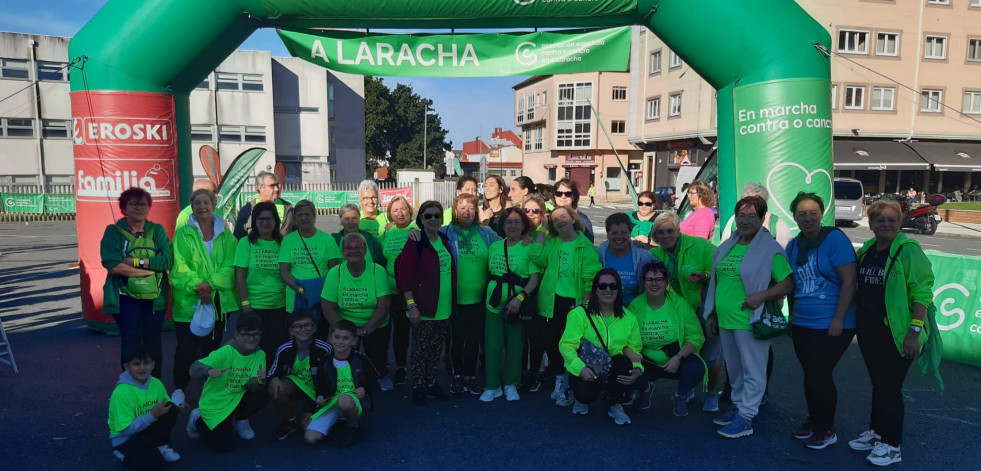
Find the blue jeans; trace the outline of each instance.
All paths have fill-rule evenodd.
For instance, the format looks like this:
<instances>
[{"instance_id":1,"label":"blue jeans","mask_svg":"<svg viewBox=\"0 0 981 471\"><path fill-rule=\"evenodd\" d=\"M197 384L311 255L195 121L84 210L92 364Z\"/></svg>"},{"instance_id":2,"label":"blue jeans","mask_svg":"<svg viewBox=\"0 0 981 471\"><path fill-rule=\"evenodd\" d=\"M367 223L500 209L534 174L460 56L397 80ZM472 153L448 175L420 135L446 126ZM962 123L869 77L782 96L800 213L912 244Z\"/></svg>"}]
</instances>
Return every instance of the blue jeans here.
<instances>
[{"instance_id":1,"label":"blue jeans","mask_svg":"<svg viewBox=\"0 0 981 471\"><path fill-rule=\"evenodd\" d=\"M113 315L121 338L121 367L125 362L125 356L129 348L133 345L142 344L148 348L155 363L152 376L159 379L161 375L162 363L162 347L161 336L162 326L166 311L153 311L154 301L136 299L120 294L119 299L120 312Z\"/></svg>"},{"instance_id":2,"label":"blue jeans","mask_svg":"<svg viewBox=\"0 0 981 471\"><path fill-rule=\"evenodd\" d=\"M694 389L704 379L705 367L701 358L696 354L690 354L682 360L676 373L668 373L661 367L646 359L643 359L644 372L639 380L635 384L636 388L642 391L647 387L647 383L662 378L674 379L678 380L678 385L675 393L680 396L684 396Z\"/></svg>"}]
</instances>

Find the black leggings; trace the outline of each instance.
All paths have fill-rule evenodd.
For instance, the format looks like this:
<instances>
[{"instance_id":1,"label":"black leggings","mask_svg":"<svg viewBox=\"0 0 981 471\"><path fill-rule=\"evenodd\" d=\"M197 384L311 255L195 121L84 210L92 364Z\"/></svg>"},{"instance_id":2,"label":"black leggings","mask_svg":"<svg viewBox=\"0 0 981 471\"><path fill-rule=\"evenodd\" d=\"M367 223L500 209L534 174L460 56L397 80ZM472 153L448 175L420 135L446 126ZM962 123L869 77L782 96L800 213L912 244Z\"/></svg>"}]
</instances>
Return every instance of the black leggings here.
<instances>
[{"instance_id":1,"label":"black leggings","mask_svg":"<svg viewBox=\"0 0 981 471\"><path fill-rule=\"evenodd\" d=\"M178 409L172 406L169 412L155 421L147 428L129 438L126 442L113 448L124 455L123 466L127 468L139 470L158 470L163 466L164 461L157 447L167 444L170 440L170 436L178 415Z\"/></svg>"},{"instance_id":2,"label":"black leggings","mask_svg":"<svg viewBox=\"0 0 981 471\"><path fill-rule=\"evenodd\" d=\"M262 332L260 340L260 349L264 351L266 355L266 365L272 364L279 346L289 340L289 332L287 324L287 316L284 308L268 309L255 309L254 307L253 312L259 315L262 320Z\"/></svg>"},{"instance_id":3,"label":"black leggings","mask_svg":"<svg viewBox=\"0 0 981 471\"><path fill-rule=\"evenodd\" d=\"M452 342L451 349L452 366L454 374L469 377L475 376L476 366L480 349L484 335L485 310L481 303L456 306L456 310L451 317Z\"/></svg>"},{"instance_id":4,"label":"black leggings","mask_svg":"<svg viewBox=\"0 0 981 471\"><path fill-rule=\"evenodd\" d=\"M193 334L190 330L190 322L174 322L177 341L174 356L174 389L185 389L190 381L189 369L195 361L205 357L221 346L225 325L224 320L220 321L216 319L213 330L209 335L202 337ZM217 293L214 299L216 315L221 312L221 304Z\"/></svg>"},{"instance_id":5,"label":"black leggings","mask_svg":"<svg viewBox=\"0 0 981 471\"><path fill-rule=\"evenodd\" d=\"M264 387L256 391L248 391L244 394L239 403L230 416L217 425L213 430L209 428L203 419L199 419L194 425L205 443L214 450L223 453L232 451L237 447L236 438L237 433L234 427L234 421L247 419L264 408L268 401L268 395Z\"/></svg>"},{"instance_id":6,"label":"black leggings","mask_svg":"<svg viewBox=\"0 0 981 471\"><path fill-rule=\"evenodd\" d=\"M389 371L388 366L388 360L389 344L391 325L378 328L372 333L361 338L363 344L365 354L374 369L373 373L376 378L382 378L387 376Z\"/></svg>"},{"instance_id":7,"label":"black leggings","mask_svg":"<svg viewBox=\"0 0 981 471\"><path fill-rule=\"evenodd\" d=\"M565 329L568 314L575 306L575 299L567 298L556 295L554 299L553 317L549 319L538 315L530 323L527 330L528 334L530 358L529 363L529 372L533 375L537 375L541 365L543 353L548 355L549 365L549 371L556 376L565 373L564 361L558 349L558 343Z\"/></svg>"},{"instance_id":8,"label":"black leggings","mask_svg":"<svg viewBox=\"0 0 981 471\"><path fill-rule=\"evenodd\" d=\"M851 329L844 329L841 335L834 337L828 336L828 329L812 329L792 325L793 343L795 351L804 373L804 391L808 409L811 428L814 432L824 432L834 427L838 395L833 373L834 369L853 339L855 330Z\"/></svg>"},{"instance_id":9,"label":"black leggings","mask_svg":"<svg viewBox=\"0 0 981 471\"><path fill-rule=\"evenodd\" d=\"M629 375L633 365L631 361L623 355L614 355L612 365L611 372L605 383L598 380L590 381L584 381L578 376L570 375L570 385L577 403L590 404L598 399L601 391L605 389L611 405L625 403L632 394L632 385L626 385L619 382L617 376L622 375Z\"/></svg>"},{"instance_id":10,"label":"black leggings","mask_svg":"<svg viewBox=\"0 0 981 471\"><path fill-rule=\"evenodd\" d=\"M872 384L872 395L870 429L882 436L882 442L895 447L901 446L905 411L902 391L902 386L912 362L900 354L889 327L880 321L861 323L857 326L857 338Z\"/></svg>"},{"instance_id":11,"label":"black leggings","mask_svg":"<svg viewBox=\"0 0 981 471\"><path fill-rule=\"evenodd\" d=\"M396 367L405 368L407 363L409 349L411 325L406 313L407 310L404 298L400 295L390 295L391 302L391 306L389 311L392 342Z\"/></svg>"}]
</instances>

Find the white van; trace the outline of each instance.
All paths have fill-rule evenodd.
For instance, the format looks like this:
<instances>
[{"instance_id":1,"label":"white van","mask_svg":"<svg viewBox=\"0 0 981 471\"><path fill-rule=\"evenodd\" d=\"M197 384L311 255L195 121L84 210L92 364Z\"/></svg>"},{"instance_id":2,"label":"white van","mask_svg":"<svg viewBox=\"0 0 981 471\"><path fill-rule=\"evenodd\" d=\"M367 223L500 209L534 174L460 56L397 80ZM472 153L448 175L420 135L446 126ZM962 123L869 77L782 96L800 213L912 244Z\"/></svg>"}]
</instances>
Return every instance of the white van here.
<instances>
[{"instance_id":1,"label":"white van","mask_svg":"<svg viewBox=\"0 0 981 471\"><path fill-rule=\"evenodd\" d=\"M851 226L854 221L859 221L864 217L865 209L864 188L862 183L858 180L847 178L835 178L833 186L835 223L846 223Z\"/></svg>"}]
</instances>

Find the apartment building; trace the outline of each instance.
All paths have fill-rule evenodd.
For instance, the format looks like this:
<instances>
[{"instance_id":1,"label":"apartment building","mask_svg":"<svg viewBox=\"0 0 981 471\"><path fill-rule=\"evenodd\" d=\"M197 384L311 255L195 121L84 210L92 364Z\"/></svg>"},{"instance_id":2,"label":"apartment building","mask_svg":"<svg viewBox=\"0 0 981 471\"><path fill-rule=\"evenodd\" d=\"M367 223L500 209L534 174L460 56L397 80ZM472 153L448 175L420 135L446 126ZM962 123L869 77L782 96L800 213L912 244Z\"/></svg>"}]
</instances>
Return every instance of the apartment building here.
<instances>
[{"instance_id":1,"label":"apartment building","mask_svg":"<svg viewBox=\"0 0 981 471\"><path fill-rule=\"evenodd\" d=\"M835 175L862 179L867 193L894 192L914 186L919 192L947 192L981 183L981 145L981 0L798 0L799 4L829 31L832 38L831 63ZM644 28L634 28L631 57L631 100L629 141L644 150L644 166L654 167L653 178L644 178L644 188L673 185L678 165L684 165L685 157L695 167L711 153L717 136L715 91L657 38Z\"/></svg>"},{"instance_id":2,"label":"apartment building","mask_svg":"<svg viewBox=\"0 0 981 471\"><path fill-rule=\"evenodd\" d=\"M630 74L623 72L589 72L583 73L530 77L514 86L515 100L515 125L521 129L523 146L523 174L536 182L551 183L567 176L577 182L583 195L593 183L600 198L625 199L629 197L628 182L637 183L642 176L641 163L643 153L627 141L628 105Z\"/></svg>"},{"instance_id":3,"label":"apartment building","mask_svg":"<svg viewBox=\"0 0 981 471\"><path fill-rule=\"evenodd\" d=\"M255 170L272 170L277 161L285 163L288 183L358 182L365 176L363 76L331 72L293 58L273 58L268 51L240 51L233 53L191 93L190 106L192 155L196 156L203 145L210 145L218 151L223 169L227 169L237 155L252 146L269 150ZM74 181L69 74L67 48L71 38L6 32L0 32L0 124L0 186L70 184ZM192 158L193 175L202 178L206 175L198 158Z\"/></svg>"},{"instance_id":4,"label":"apartment building","mask_svg":"<svg viewBox=\"0 0 981 471\"><path fill-rule=\"evenodd\" d=\"M523 175L523 141L514 131L501 128L495 128L490 139L482 139L479 135L475 140L463 142L461 150L453 152L460 159L461 169L466 174L482 180L489 175L499 175L508 182L519 176Z\"/></svg>"}]
</instances>

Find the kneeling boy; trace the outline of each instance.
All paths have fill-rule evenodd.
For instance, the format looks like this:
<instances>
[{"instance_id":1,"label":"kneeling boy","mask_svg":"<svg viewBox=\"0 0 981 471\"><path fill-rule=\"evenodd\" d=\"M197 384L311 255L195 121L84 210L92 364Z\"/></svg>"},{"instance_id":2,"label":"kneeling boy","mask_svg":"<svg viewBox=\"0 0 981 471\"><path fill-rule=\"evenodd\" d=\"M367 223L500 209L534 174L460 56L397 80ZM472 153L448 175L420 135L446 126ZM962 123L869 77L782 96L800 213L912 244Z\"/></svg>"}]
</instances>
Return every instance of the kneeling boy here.
<instances>
[{"instance_id":1,"label":"kneeling boy","mask_svg":"<svg viewBox=\"0 0 981 471\"><path fill-rule=\"evenodd\" d=\"M310 444L318 443L340 419L346 420L347 427L338 444L341 447L348 447L360 440L359 420L362 412L362 401L365 396L365 382L364 359L352 350L357 346L357 327L349 320L341 320L334 328L330 336L333 352L320 367L314 380L317 395L316 402L318 409L307 426L304 438Z\"/></svg>"},{"instance_id":2,"label":"kneeling boy","mask_svg":"<svg viewBox=\"0 0 981 471\"><path fill-rule=\"evenodd\" d=\"M258 315L253 313L242 313L238 319L234 340L213 352L205 358L194 363L189 371L192 378L206 378L198 408L192 411L188 422L187 433L191 439L203 438L210 447L219 452L228 452L234 450L236 446L234 435L236 431L242 439L251 439L256 436L249 423L249 418L262 409L268 400L265 383L265 354L259 349L262 321Z\"/></svg>"},{"instance_id":3,"label":"kneeling boy","mask_svg":"<svg viewBox=\"0 0 981 471\"><path fill-rule=\"evenodd\" d=\"M274 360L269 369L269 393L272 404L281 421L281 425L272 438L282 440L298 428L298 421L295 415L295 401L303 401L303 409L307 416L315 410L315 389L313 377L317 375L319 368L333 351L329 343L314 338L316 324L312 312L308 309L298 309L289 316L289 327L292 338L277 349Z\"/></svg>"},{"instance_id":4,"label":"kneeling boy","mask_svg":"<svg viewBox=\"0 0 981 471\"><path fill-rule=\"evenodd\" d=\"M148 348L140 343L128 348L124 358L124 369L111 396L108 421L111 442L115 456L122 461L124 466L132 469L151 470L159 469L166 462L177 462L181 456L167 445L180 408L172 403L161 381L151 376L155 363Z\"/></svg>"}]
</instances>

